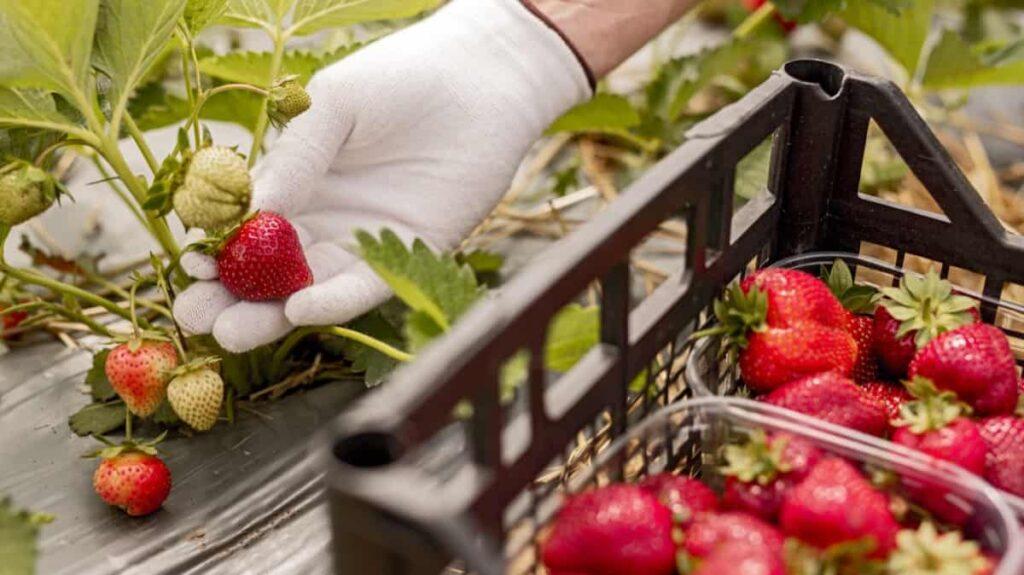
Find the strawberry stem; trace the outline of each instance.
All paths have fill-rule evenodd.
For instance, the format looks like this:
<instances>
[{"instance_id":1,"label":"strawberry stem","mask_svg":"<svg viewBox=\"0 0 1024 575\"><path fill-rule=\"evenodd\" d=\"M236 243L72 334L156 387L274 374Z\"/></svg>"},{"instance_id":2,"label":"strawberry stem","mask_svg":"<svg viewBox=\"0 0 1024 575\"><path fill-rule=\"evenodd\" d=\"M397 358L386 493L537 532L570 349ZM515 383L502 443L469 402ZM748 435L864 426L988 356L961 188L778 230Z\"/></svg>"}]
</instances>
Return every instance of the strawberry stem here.
<instances>
[{"instance_id":1,"label":"strawberry stem","mask_svg":"<svg viewBox=\"0 0 1024 575\"><path fill-rule=\"evenodd\" d=\"M733 32L733 38L737 40L745 40L754 32L777 13L777 8L773 2L766 2L747 17Z\"/></svg>"},{"instance_id":2,"label":"strawberry stem","mask_svg":"<svg viewBox=\"0 0 1024 575\"><path fill-rule=\"evenodd\" d=\"M132 415L126 404L125 409L125 441L132 441Z\"/></svg>"},{"instance_id":3,"label":"strawberry stem","mask_svg":"<svg viewBox=\"0 0 1024 575\"><path fill-rule=\"evenodd\" d=\"M324 327L308 327L296 330L289 335L275 352L272 358L270 373L277 377L281 374L284 363L288 356L297 344L308 335L317 334L332 335L352 340L362 344L400 362L408 362L414 359L413 355L398 349L385 342L363 333L339 326L326 326Z\"/></svg>"}]
</instances>

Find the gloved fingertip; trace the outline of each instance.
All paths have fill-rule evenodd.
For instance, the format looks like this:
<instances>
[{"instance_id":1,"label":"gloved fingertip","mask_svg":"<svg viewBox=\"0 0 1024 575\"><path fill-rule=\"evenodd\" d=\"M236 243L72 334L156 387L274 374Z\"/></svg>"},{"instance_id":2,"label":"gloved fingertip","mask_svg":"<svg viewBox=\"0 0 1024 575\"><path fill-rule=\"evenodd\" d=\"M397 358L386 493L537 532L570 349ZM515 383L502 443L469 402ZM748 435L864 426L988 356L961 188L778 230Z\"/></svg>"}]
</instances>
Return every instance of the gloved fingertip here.
<instances>
[{"instance_id":1,"label":"gloved fingertip","mask_svg":"<svg viewBox=\"0 0 1024 575\"><path fill-rule=\"evenodd\" d=\"M180 264L185 273L191 277L198 280L213 280L219 278L219 272L215 258L208 255L193 251L189 251L181 255Z\"/></svg>"},{"instance_id":2,"label":"gloved fingertip","mask_svg":"<svg viewBox=\"0 0 1024 575\"><path fill-rule=\"evenodd\" d=\"M199 282L191 286L179 295L174 302L172 312L178 325L187 333L193 335L203 335L211 333L218 316L225 310L237 303L237 299L231 294L218 282Z\"/></svg>"}]
</instances>

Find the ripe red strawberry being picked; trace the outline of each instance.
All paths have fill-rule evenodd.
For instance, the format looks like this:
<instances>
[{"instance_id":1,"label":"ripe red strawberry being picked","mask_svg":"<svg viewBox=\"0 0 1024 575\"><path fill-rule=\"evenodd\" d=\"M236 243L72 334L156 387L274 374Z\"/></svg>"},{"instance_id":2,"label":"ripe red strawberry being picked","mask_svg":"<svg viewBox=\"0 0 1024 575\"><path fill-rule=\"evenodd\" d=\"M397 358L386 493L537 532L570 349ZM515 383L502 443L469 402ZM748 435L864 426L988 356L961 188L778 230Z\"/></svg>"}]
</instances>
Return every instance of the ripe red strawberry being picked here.
<instances>
[{"instance_id":1,"label":"ripe red strawberry being picked","mask_svg":"<svg viewBox=\"0 0 1024 575\"><path fill-rule=\"evenodd\" d=\"M859 471L845 460L835 457L827 457L817 464L803 481L791 490L785 498L780 513L780 526L787 536L796 537L813 546L824 549L840 543L868 540L874 541L874 549L870 556L876 558L885 558L896 545L896 535L900 527L891 513L887 496L875 489Z\"/></svg>"},{"instance_id":2,"label":"ripe red strawberry being picked","mask_svg":"<svg viewBox=\"0 0 1024 575\"><path fill-rule=\"evenodd\" d=\"M120 508L132 516L148 515L161 507L171 490L171 474L165 464L156 456L142 451L128 450L104 459L94 473L93 482L95 491L106 503Z\"/></svg>"},{"instance_id":3,"label":"ripe red strawberry being picked","mask_svg":"<svg viewBox=\"0 0 1024 575\"><path fill-rule=\"evenodd\" d=\"M881 404L868 396L865 391L851 380L835 372L826 372L789 383L758 399L773 405L789 409L839 425L872 435L882 436L889 430L889 424L885 409Z\"/></svg>"},{"instance_id":4,"label":"ripe red strawberry being picked","mask_svg":"<svg viewBox=\"0 0 1024 575\"><path fill-rule=\"evenodd\" d=\"M654 496L673 513L673 517L677 525L684 527L688 525L697 514L705 512L716 511L719 506L718 496L708 487L698 480L690 477L667 473L662 473L646 478L638 484L640 488Z\"/></svg>"},{"instance_id":5,"label":"ripe red strawberry being picked","mask_svg":"<svg viewBox=\"0 0 1024 575\"><path fill-rule=\"evenodd\" d=\"M1018 378L1013 354L1006 336L995 326L979 323L965 326L942 334L927 343L916 355L909 368L910 378L923 377L930 379L938 389L953 391L957 397L971 406L978 415L995 415L1012 413L1017 406L1018 390Z\"/></svg>"},{"instance_id":6,"label":"ripe red strawberry being picked","mask_svg":"<svg viewBox=\"0 0 1024 575\"><path fill-rule=\"evenodd\" d=\"M171 377L171 373L178 365L178 356L173 345L169 342L134 340L127 343L119 345L110 351L105 363L105 373L112 387L124 401L131 413L141 417L149 416L156 410L165 397L167 385Z\"/></svg>"},{"instance_id":7,"label":"ripe red strawberry being picked","mask_svg":"<svg viewBox=\"0 0 1024 575\"><path fill-rule=\"evenodd\" d=\"M918 349L942 333L980 321L976 301L953 293L952 285L932 270L926 276L906 275L901 280L900 287L882 289L885 297L876 310L872 327L873 347L882 368L892 377L901 378L907 374L909 365Z\"/></svg>"},{"instance_id":8,"label":"ripe red strawberry being picked","mask_svg":"<svg viewBox=\"0 0 1024 575\"><path fill-rule=\"evenodd\" d=\"M672 513L653 496L638 486L620 484L593 490L571 497L557 515L554 526L542 550L542 560L551 575L670 575L675 573L676 546L672 536L673 524Z\"/></svg>"},{"instance_id":9,"label":"ripe red strawberry being picked","mask_svg":"<svg viewBox=\"0 0 1024 575\"><path fill-rule=\"evenodd\" d=\"M873 315L881 294L874 286L856 283L852 272L847 264L841 259L836 259L832 266L822 276L823 280L847 312L846 324L849 332L857 343L857 359L852 372L852 377L855 382L863 384L878 379L878 359L873 347Z\"/></svg>"},{"instance_id":10,"label":"ripe red strawberry being picked","mask_svg":"<svg viewBox=\"0 0 1024 575\"><path fill-rule=\"evenodd\" d=\"M987 449L984 477L994 486L1024 498L1024 419L1010 415L1002 415L982 419L979 423L979 430L986 443Z\"/></svg>"},{"instance_id":11,"label":"ripe red strawberry being picked","mask_svg":"<svg viewBox=\"0 0 1024 575\"><path fill-rule=\"evenodd\" d=\"M847 313L825 283L805 272L783 269L766 269L753 274L728 290L723 300L716 302L714 308L719 324L697 335L721 335L725 349L738 349L740 368L744 382L752 389L763 392L769 391L791 381L808 375L834 370L846 374L852 370L857 356L857 343L847 331Z\"/></svg>"},{"instance_id":12,"label":"ripe red strawberry being picked","mask_svg":"<svg viewBox=\"0 0 1024 575\"><path fill-rule=\"evenodd\" d=\"M769 436L763 432L755 432L746 442L727 446L724 451L726 463L719 471L726 479L721 503L725 509L748 512L766 521L774 521L786 492L801 481L822 456L821 451L811 443L801 438L784 433L777 433Z\"/></svg>"},{"instance_id":13,"label":"ripe red strawberry being picked","mask_svg":"<svg viewBox=\"0 0 1024 575\"><path fill-rule=\"evenodd\" d=\"M313 277L295 229L284 217L270 212L260 212L245 222L228 238L217 256L217 262L220 280L227 290L241 299L249 301L266 301L283 299L313 284Z\"/></svg>"}]
</instances>

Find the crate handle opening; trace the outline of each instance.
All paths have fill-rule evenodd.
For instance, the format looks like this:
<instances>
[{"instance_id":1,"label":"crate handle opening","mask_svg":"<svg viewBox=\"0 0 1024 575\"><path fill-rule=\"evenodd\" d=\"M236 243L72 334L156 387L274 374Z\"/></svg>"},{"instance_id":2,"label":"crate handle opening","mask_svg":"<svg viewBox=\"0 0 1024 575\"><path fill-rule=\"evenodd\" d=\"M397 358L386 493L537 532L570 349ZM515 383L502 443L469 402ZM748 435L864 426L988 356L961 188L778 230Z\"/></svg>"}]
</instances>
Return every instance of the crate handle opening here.
<instances>
[{"instance_id":1,"label":"crate handle opening","mask_svg":"<svg viewBox=\"0 0 1024 575\"><path fill-rule=\"evenodd\" d=\"M333 451L335 457L339 462L356 468L369 469L384 467L395 463L401 456L401 448L398 441L391 434L376 432L364 432L342 438L335 443Z\"/></svg>"},{"instance_id":2,"label":"crate handle opening","mask_svg":"<svg viewBox=\"0 0 1024 575\"><path fill-rule=\"evenodd\" d=\"M805 59L791 61L784 65L784 72L797 81L818 85L829 98L834 98L839 95L842 90L846 77L846 73L841 67L824 61L811 59Z\"/></svg>"}]
</instances>

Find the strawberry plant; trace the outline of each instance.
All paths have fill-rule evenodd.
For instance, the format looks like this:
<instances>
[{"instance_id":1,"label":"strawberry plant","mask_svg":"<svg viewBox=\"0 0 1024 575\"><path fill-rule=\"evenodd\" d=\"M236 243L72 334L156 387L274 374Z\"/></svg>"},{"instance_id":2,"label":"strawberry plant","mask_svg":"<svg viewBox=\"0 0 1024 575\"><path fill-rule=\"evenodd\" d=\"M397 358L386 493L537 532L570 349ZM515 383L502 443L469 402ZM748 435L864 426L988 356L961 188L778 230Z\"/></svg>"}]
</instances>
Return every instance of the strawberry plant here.
<instances>
[{"instance_id":1,"label":"strawberry plant","mask_svg":"<svg viewBox=\"0 0 1024 575\"><path fill-rule=\"evenodd\" d=\"M155 512L170 492L170 471L149 443L132 439L132 427L184 437L234 421L238 409L308 386L363 376L368 387L379 384L390 371L448 330L488 289L476 274L496 279L503 259L483 250L458 255L434 253L419 241L408 247L394 233L359 234L357 250L395 292L395 301L350 323L298 329L280 341L244 354L227 353L210 336L189 336L173 320L174 297L192 282L179 262L192 249L213 254L223 287L246 301L281 300L313 283L313 276L293 225L278 214L252 211L253 178L250 171L263 152L267 134L307 111L313 103L304 87L316 71L360 49L361 42L338 41L339 33L316 48L313 37L341 27L416 17L440 5L442 0L157 0L153 2L74 0L60 5L34 0L0 3L0 44L4 53L0 75L0 337L14 343L34 328L50 329L55 321L99 338L86 340L95 357L84 381L91 397L69 420L71 431L105 441L94 483L100 498L134 516ZM114 195L153 239L149 261L113 273L101 267L98 258L64 259L22 238L21 251L31 257L32 266L18 267L3 256L20 227L64 200L63 169L69 161L92 162L106 178L85 193ZM553 369L567 371L600 337L597 307L570 306L556 320L545 362ZM266 52L233 51L215 54L199 36L212 26L253 29L264 34L272 49ZM230 121L252 131L252 146L241 150L215 141L205 125L208 120ZM160 157L148 131L178 124L173 150ZM525 362L516 360L504 374L510 399L525 375ZM202 229L207 239L187 247L175 230ZM130 168L129 155L137 153L146 163L142 174ZM384 33L398 25L384 23L363 32Z\"/></svg>"}]
</instances>

